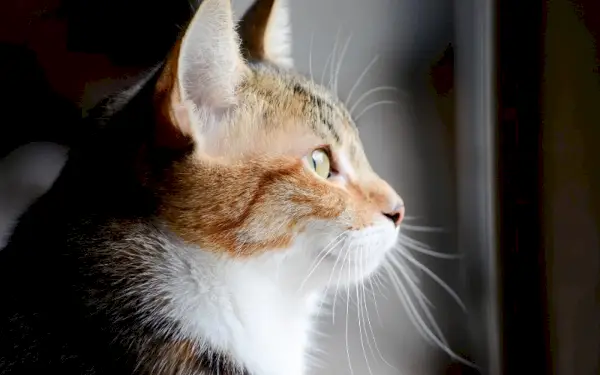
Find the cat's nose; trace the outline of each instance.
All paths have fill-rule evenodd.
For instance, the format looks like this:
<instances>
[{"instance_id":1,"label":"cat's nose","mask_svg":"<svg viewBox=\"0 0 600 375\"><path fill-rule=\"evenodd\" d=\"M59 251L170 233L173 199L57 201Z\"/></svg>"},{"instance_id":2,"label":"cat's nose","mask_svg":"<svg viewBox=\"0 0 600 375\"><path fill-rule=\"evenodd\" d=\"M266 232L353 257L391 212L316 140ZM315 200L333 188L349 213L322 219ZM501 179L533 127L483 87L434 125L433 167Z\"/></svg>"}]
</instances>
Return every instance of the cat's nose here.
<instances>
[{"instance_id":1,"label":"cat's nose","mask_svg":"<svg viewBox=\"0 0 600 375\"><path fill-rule=\"evenodd\" d=\"M393 209L388 212L382 212L384 216L385 216L397 227L399 226L404 218L405 211L404 202L400 199L395 205Z\"/></svg>"}]
</instances>

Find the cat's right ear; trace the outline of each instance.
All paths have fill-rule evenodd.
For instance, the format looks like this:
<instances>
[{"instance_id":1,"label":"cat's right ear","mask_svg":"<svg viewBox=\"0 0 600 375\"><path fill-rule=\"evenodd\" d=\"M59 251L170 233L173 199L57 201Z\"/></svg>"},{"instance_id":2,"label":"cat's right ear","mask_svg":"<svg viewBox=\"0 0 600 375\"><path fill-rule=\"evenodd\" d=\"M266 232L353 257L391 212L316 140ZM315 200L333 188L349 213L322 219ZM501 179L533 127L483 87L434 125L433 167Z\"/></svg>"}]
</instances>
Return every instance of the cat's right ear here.
<instances>
[{"instance_id":1,"label":"cat's right ear","mask_svg":"<svg viewBox=\"0 0 600 375\"><path fill-rule=\"evenodd\" d=\"M227 110L236 105L236 93L247 67L241 54L239 38L236 32L230 0L204 0L168 59L157 84L157 96L160 111L165 118L181 132L184 138L198 142L200 138L207 137L213 128L219 125L220 118Z\"/></svg>"}]
</instances>

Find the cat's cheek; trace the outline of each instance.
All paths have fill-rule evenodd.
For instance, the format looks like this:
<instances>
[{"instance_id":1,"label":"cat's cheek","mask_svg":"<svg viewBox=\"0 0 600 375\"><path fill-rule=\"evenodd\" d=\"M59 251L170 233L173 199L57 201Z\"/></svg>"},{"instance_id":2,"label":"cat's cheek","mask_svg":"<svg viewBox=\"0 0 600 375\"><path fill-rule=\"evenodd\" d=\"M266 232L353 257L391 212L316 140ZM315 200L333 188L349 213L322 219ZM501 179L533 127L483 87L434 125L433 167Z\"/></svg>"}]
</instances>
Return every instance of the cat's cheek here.
<instances>
[{"instance_id":1,"label":"cat's cheek","mask_svg":"<svg viewBox=\"0 0 600 375\"><path fill-rule=\"evenodd\" d=\"M347 208L347 221L349 225L349 230L354 231L360 231L369 228L373 226L375 217L369 207L365 205L353 198L349 200Z\"/></svg>"},{"instance_id":2,"label":"cat's cheek","mask_svg":"<svg viewBox=\"0 0 600 375\"><path fill-rule=\"evenodd\" d=\"M308 224L306 221L302 221L292 218L289 223L288 226L288 230L296 236L304 234L307 232L307 228Z\"/></svg>"}]
</instances>

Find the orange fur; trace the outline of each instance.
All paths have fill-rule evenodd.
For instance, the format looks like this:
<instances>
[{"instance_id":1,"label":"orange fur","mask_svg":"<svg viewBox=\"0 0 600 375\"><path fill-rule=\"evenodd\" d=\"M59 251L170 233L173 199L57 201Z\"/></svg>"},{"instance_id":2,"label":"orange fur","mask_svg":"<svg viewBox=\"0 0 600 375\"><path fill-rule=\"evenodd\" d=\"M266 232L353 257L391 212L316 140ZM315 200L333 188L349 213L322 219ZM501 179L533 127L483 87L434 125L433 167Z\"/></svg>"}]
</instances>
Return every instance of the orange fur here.
<instances>
[{"instance_id":1,"label":"orange fur","mask_svg":"<svg viewBox=\"0 0 600 375\"><path fill-rule=\"evenodd\" d=\"M156 120L157 124L155 140L158 146L175 147L181 147L190 143L192 134L191 124L185 117L180 115L179 107L181 102L180 91L177 75L179 52L181 41L178 41L166 61L161 75L156 85L155 90L154 104L156 109Z\"/></svg>"},{"instance_id":2,"label":"orange fur","mask_svg":"<svg viewBox=\"0 0 600 375\"><path fill-rule=\"evenodd\" d=\"M330 220L340 215L344 205L340 194L325 183L316 179L295 158L283 157L275 159L266 157L246 161L236 165L199 163L195 158L187 159L174 167L167 189L170 193L164 198L163 215L173 228L183 239L206 248L242 256L252 255L263 251L288 247L297 232L307 220L316 218Z\"/></svg>"}]
</instances>

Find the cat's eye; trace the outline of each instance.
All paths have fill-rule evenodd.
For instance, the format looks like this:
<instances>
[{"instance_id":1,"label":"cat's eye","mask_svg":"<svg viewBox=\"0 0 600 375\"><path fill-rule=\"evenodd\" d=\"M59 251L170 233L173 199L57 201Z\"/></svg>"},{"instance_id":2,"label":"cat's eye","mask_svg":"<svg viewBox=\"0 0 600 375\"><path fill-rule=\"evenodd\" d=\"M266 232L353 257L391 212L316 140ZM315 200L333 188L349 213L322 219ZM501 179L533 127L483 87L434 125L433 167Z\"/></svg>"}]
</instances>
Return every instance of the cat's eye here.
<instances>
[{"instance_id":1,"label":"cat's eye","mask_svg":"<svg viewBox=\"0 0 600 375\"><path fill-rule=\"evenodd\" d=\"M307 161L309 165L314 171L317 175L325 179L331 177L332 173L331 162L329 156L325 150L318 149L313 151Z\"/></svg>"}]
</instances>

